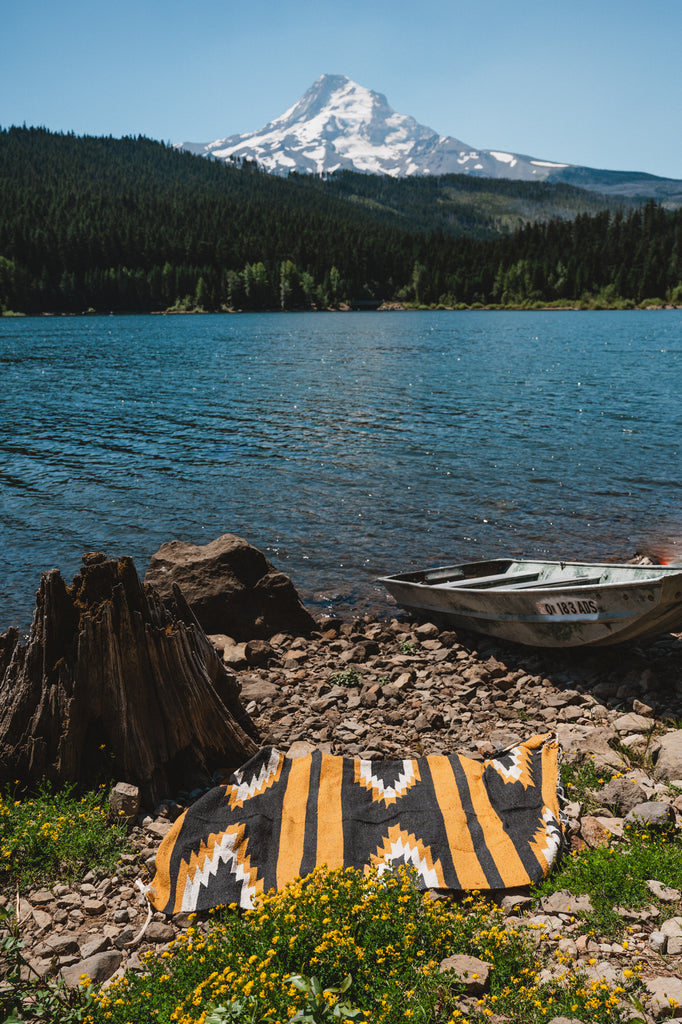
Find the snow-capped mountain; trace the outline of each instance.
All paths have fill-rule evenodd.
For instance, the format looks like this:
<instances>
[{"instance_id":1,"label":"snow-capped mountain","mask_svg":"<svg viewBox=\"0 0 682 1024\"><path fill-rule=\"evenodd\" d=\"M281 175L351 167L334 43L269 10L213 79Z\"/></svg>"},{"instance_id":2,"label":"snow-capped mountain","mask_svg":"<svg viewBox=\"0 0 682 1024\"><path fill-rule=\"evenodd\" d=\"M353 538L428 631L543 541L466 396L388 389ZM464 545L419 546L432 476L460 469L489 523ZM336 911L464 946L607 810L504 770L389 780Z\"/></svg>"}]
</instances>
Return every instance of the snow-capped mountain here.
<instances>
[{"instance_id":1,"label":"snow-capped mountain","mask_svg":"<svg viewBox=\"0 0 682 1024\"><path fill-rule=\"evenodd\" d=\"M359 85L343 75L321 75L293 107L257 131L230 136L205 144L183 142L178 148L216 159L242 158L254 161L267 172L285 175L292 171L326 174L342 169L397 177L454 173L494 178L563 181L591 190L620 195L651 195L661 199L682 200L682 182L634 172L601 171L502 151L477 149L453 137L442 136L408 116L396 113L383 95Z\"/></svg>"},{"instance_id":2,"label":"snow-capped mountain","mask_svg":"<svg viewBox=\"0 0 682 1024\"><path fill-rule=\"evenodd\" d=\"M479 150L455 138L442 136L408 116L396 113L383 95L360 86L343 75L322 75L296 104L258 131L228 137L206 144L182 143L180 148L226 161L232 156L254 160L268 172L285 174L293 170L323 174L344 169L395 176L453 173L473 173L487 177L546 178L550 171L567 165L536 161L513 154Z\"/></svg>"}]
</instances>

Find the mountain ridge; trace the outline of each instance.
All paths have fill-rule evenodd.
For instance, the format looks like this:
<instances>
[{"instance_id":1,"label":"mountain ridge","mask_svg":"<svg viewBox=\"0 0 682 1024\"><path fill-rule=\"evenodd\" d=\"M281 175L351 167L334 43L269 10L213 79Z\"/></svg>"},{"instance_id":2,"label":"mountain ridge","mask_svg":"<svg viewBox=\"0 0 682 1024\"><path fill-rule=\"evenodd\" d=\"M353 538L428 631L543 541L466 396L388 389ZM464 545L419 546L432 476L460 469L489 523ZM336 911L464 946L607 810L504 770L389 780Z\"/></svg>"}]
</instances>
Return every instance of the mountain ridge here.
<instances>
[{"instance_id":1,"label":"mountain ridge","mask_svg":"<svg viewBox=\"0 0 682 1024\"><path fill-rule=\"evenodd\" d=\"M384 95L357 84L344 75L322 74L293 106L258 130L220 138L208 143L179 142L177 148L219 160L252 160L269 173L284 175L294 172L326 176L342 170L399 177L457 174L481 177L569 184L591 191L631 198L649 197L673 205L682 204L682 182L641 172L601 170L494 149L479 149L454 137L441 135L407 115L394 112Z\"/></svg>"}]
</instances>

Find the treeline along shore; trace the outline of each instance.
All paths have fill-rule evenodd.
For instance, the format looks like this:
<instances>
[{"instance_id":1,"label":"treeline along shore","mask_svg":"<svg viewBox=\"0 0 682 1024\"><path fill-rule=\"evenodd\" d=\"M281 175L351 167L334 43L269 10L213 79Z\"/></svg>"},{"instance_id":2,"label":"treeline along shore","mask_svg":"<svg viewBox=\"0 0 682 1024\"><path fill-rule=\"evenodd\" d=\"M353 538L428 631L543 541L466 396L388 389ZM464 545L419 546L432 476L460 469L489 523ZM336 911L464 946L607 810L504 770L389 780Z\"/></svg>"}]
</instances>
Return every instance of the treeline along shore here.
<instances>
[{"instance_id":1,"label":"treeline along shore","mask_svg":"<svg viewBox=\"0 0 682 1024\"><path fill-rule=\"evenodd\" d=\"M293 174L287 179L266 174L253 165L210 161L145 138L96 138L52 133L40 128L0 129L0 312L145 312L201 310L335 309L363 300L430 308L537 308L541 307L626 308L682 304L682 213L653 203L608 199L571 186L470 178L457 175L416 179L398 179L345 172L326 178Z\"/></svg>"}]
</instances>

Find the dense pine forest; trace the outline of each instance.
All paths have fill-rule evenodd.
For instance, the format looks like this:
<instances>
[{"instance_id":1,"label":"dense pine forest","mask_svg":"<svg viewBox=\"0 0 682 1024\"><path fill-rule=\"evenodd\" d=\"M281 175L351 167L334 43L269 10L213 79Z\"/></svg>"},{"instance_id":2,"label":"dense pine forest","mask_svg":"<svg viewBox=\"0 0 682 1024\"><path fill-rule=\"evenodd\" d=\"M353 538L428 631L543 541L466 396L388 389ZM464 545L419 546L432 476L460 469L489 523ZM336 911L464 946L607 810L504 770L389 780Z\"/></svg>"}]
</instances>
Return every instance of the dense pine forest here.
<instances>
[{"instance_id":1,"label":"dense pine forest","mask_svg":"<svg viewBox=\"0 0 682 1024\"><path fill-rule=\"evenodd\" d=\"M210 161L145 138L80 137L31 128L0 129L0 311L48 312L335 308L361 299L445 307L577 305L598 308L682 302L682 211L667 211L652 202L628 206L570 186L481 179L455 175L414 179L396 179L345 172L325 179L299 175L284 178L268 175L253 165Z\"/></svg>"}]
</instances>

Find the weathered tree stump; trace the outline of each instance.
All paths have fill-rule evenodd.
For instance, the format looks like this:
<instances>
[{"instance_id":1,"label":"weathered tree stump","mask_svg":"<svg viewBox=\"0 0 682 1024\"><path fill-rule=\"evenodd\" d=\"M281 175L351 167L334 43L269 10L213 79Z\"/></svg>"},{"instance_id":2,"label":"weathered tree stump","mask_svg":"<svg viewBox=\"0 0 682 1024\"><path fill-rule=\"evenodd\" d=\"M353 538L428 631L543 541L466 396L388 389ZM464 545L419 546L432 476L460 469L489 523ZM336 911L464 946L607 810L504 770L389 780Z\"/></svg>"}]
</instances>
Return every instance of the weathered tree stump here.
<instances>
[{"instance_id":1,"label":"weathered tree stump","mask_svg":"<svg viewBox=\"0 0 682 1024\"><path fill-rule=\"evenodd\" d=\"M207 783L216 768L232 770L257 752L257 730L240 704L238 682L222 663L176 586L172 605L163 603L151 586L142 586L131 559L109 560L102 554L84 555L82 569L69 588L56 569L43 574L27 645L20 644L16 628L0 638L0 782L34 783L45 777L53 782L92 785L105 773L140 787L145 807L164 797Z\"/></svg>"}]
</instances>

